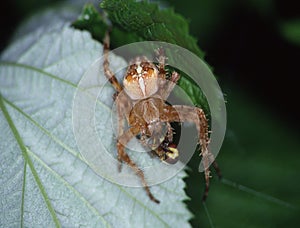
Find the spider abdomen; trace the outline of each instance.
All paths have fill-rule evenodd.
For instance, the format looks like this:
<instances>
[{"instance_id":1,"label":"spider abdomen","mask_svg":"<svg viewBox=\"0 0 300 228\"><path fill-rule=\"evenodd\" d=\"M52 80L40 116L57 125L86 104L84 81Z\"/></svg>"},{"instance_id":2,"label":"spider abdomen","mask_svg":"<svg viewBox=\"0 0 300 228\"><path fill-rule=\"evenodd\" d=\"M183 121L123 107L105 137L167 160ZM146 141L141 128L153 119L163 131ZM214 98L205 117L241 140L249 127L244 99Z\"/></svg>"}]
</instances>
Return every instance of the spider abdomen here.
<instances>
[{"instance_id":1,"label":"spider abdomen","mask_svg":"<svg viewBox=\"0 0 300 228\"><path fill-rule=\"evenodd\" d=\"M158 98L154 97L150 97L139 101L135 104L130 113L129 118L129 125L132 127L138 126L144 129L141 133L141 141L152 149L156 149L161 143L164 139L165 135L167 134L168 128L166 123L161 121L160 117L164 107L164 101Z\"/></svg>"}]
</instances>

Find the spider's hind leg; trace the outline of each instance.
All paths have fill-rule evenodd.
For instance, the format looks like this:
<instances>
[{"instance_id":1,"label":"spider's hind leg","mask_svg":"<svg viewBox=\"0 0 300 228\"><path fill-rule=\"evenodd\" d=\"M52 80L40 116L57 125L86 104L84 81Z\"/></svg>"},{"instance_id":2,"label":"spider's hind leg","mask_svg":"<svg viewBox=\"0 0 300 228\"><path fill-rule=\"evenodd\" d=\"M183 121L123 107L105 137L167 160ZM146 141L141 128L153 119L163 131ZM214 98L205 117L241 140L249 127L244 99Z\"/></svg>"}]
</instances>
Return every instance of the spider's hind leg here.
<instances>
[{"instance_id":1,"label":"spider's hind leg","mask_svg":"<svg viewBox=\"0 0 300 228\"><path fill-rule=\"evenodd\" d=\"M209 167L212 162L217 171L219 170L217 163L213 163L214 161L214 156L209 150L208 146L210 142L209 136L208 123L206 116L204 112L201 108L181 105L176 105L172 106L165 106L165 115L162 115L161 121L188 122L195 123L198 133L198 138L199 138L198 142L200 145L201 151L200 155L202 156L202 163L204 172L205 180L205 188L202 200L205 201L208 195L209 190L210 178L210 172ZM218 176L221 173L219 172Z\"/></svg>"},{"instance_id":2,"label":"spider's hind leg","mask_svg":"<svg viewBox=\"0 0 300 228\"><path fill-rule=\"evenodd\" d=\"M220 181L222 178L222 173L220 168L219 167L218 163L217 163L215 159L212 164L214 168L219 179Z\"/></svg>"},{"instance_id":3,"label":"spider's hind leg","mask_svg":"<svg viewBox=\"0 0 300 228\"><path fill-rule=\"evenodd\" d=\"M208 151L209 152L205 155L202 155L203 159L203 164L205 168L204 167L205 181L205 189L204 194L202 198L202 201L205 202L208 196L209 188L209 180L211 176L210 175L209 164L211 163L215 170L220 181L222 178L222 176L221 171L212 153Z\"/></svg>"}]
</instances>

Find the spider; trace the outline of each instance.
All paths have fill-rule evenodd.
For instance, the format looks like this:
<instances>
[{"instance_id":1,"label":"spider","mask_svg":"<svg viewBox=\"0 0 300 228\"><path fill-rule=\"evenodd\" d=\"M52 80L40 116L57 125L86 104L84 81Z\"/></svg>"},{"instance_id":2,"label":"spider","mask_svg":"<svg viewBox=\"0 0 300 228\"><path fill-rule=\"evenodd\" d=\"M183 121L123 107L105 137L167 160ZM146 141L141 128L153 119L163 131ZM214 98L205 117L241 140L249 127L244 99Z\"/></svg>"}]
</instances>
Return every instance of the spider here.
<instances>
[{"instance_id":1,"label":"spider","mask_svg":"<svg viewBox=\"0 0 300 228\"><path fill-rule=\"evenodd\" d=\"M104 57L103 66L105 75L116 91L113 97L115 101L118 114L118 135L116 144L119 164L118 170L121 171L121 166L124 161L133 170L140 179L147 194L152 201L159 203L160 201L153 196L147 183L143 172L125 151L125 147L132 138L137 137L143 145L148 146L153 154L166 163L173 164L178 161L179 153L177 146L173 141L173 136L174 132L171 123L191 122L195 124L198 132L198 141L201 150L200 154L203 159L205 182L205 189L202 200L205 201L208 195L210 174L209 165L213 155L208 151L209 137L208 122L205 113L201 108L182 105L170 105L165 102L181 76L175 71L169 76L165 68L167 59L164 54L164 50L160 48L155 51L158 62L157 66L145 57L137 57L131 61L125 75L123 82L123 86L119 83L114 74L110 69L108 58L110 47L110 41L109 32L106 32L103 42L103 49ZM129 128L125 130L123 118L124 114L127 121ZM216 162L214 160L213 164L219 176L220 173Z\"/></svg>"}]
</instances>

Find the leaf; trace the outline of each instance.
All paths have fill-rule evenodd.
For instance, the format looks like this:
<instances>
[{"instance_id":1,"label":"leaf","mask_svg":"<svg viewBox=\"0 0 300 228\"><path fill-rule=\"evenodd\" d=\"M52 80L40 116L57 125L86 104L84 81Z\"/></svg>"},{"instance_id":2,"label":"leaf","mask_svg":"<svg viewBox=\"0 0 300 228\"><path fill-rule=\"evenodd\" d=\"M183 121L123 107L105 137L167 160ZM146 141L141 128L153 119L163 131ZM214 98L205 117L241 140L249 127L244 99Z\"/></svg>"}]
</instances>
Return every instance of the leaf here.
<instances>
[{"instance_id":1,"label":"leaf","mask_svg":"<svg viewBox=\"0 0 300 228\"><path fill-rule=\"evenodd\" d=\"M108 14L111 21L121 29L128 32L135 33L146 40L152 40L163 41L178 45L188 49L196 54L203 59L204 54L197 45L196 39L189 35L188 23L181 15L174 13L173 9L159 9L157 4L144 1L137 2L133 0L124 1L120 0L103 0L100 5Z\"/></svg>"},{"instance_id":2,"label":"leaf","mask_svg":"<svg viewBox=\"0 0 300 228\"><path fill-rule=\"evenodd\" d=\"M103 17L99 12L94 6L93 4L86 4L77 20L72 23L72 27L73 26L78 29L83 30L89 31L93 37L95 39L101 42L102 42L105 33L108 29L108 26ZM134 33L122 30L117 27L113 27L111 34L111 46L114 47L119 47L126 44L130 43L144 40L143 38L139 36Z\"/></svg>"},{"instance_id":3,"label":"leaf","mask_svg":"<svg viewBox=\"0 0 300 228\"><path fill-rule=\"evenodd\" d=\"M182 201L187 199L183 189L185 185L182 179L186 176L185 172L181 172L175 177L159 185L150 187L153 194L161 200L161 204L157 205L150 201L142 188L133 188L116 185L97 175L89 166L79 153L73 133L72 124L72 108L74 95L79 81L86 70L101 54L102 46L91 38L87 32L78 31L69 27L67 22L64 26L57 26L50 23L18 38L1 56L0 69L0 172L0 185L1 207L0 227L12 227L16 226L27 227L77 227L81 226L94 227L126 227L153 226L190 227L188 221L192 216ZM112 69L124 61L119 57L112 56Z\"/></svg>"},{"instance_id":4,"label":"leaf","mask_svg":"<svg viewBox=\"0 0 300 228\"><path fill-rule=\"evenodd\" d=\"M84 7L80 15L77 19L77 20L72 23L72 27L73 26L78 29L82 30L86 30L90 32L93 37L94 38L100 41L103 39L105 32L108 28L108 27L101 15L100 15L98 11L94 6L95 5L87 3Z\"/></svg>"},{"instance_id":5,"label":"leaf","mask_svg":"<svg viewBox=\"0 0 300 228\"><path fill-rule=\"evenodd\" d=\"M210 112L207 99L203 93L196 84L191 81L193 79L185 78L187 77L182 77L180 81L179 79L178 85L185 90L186 93L190 95L190 97L194 104L198 104L204 111L207 114L211 113Z\"/></svg>"}]
</instances>

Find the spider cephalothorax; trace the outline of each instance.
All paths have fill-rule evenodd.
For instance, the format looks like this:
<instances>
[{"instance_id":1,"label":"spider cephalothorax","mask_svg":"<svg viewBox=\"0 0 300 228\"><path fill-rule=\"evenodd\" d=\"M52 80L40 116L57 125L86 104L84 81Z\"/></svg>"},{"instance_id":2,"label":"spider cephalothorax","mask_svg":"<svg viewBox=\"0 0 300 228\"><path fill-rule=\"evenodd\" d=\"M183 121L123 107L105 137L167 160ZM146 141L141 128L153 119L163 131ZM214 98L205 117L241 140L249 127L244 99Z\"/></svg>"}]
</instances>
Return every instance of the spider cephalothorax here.
<instances>
[{"instance_id":1,"label":"spider cephalothorax","mask_svg":"<svg viewBox=\"0 0 300 228\"><path fill-rule=\"evenodd\" d=\"M204 193L203 200L207 197L209 186L209 182L210 172L208 167L213 157L208 148L209 141L208 128L208 123L204 111L197 107L181 105L170 105L165 102L179 79L179 74L175 71L168 77L165 68L165 57L162 49L155 50L158 57L158 65L153 64L145 57L136 57L130 64L123 79L124 91L122 86L109 68L108 56L109 50L109 37L107 32L104 41L104 61L103 63L105 75L112 84L116 91L114 97L118 114L118 132L117 145L119 165L119 171L123 162L127 163L136 173L140 178L147 193L151 200L157 203L160 203L151 193L144 176L143 172L128 155L125 150L127 143L134 137L138 137L143 145L149 148L151 152L161 160L170 164L174 164L178 161L179 155L176 144L173 139L174 130L171 126L171 123L191 122L195 124L198 132L198 142L200 145L205 171L206 188ZM124 115L129 127L125 130Z\"/></svg>"},{"instance_id":2,"label":"spider cephalothorax","mask_svg":"<svg viewBox=\"0 0 300 228\"><path fill-rule=\"evenodd\" d=\"M127 71L127 73L124 79L123 83L125 91L129 96L132 100L142 99L146 98L156 93L158 89L158 85L157 81L158 77L158 71L156 67L153 63L150 63L148 59L145 57L138 57L132 62Z\"/></svg>"}]
</instances>

